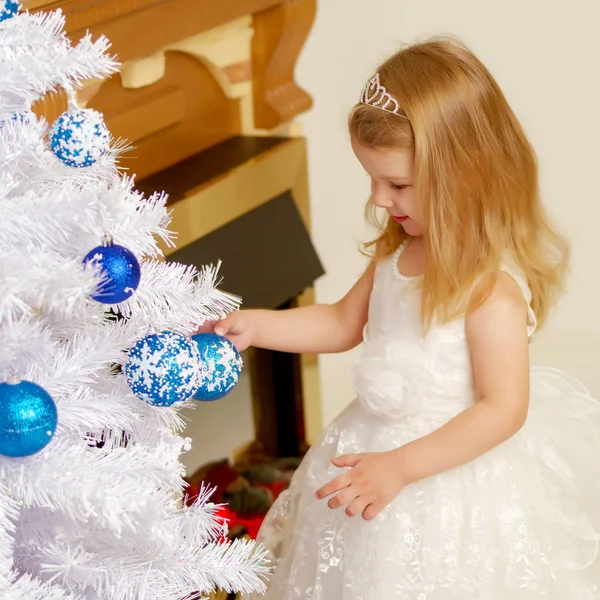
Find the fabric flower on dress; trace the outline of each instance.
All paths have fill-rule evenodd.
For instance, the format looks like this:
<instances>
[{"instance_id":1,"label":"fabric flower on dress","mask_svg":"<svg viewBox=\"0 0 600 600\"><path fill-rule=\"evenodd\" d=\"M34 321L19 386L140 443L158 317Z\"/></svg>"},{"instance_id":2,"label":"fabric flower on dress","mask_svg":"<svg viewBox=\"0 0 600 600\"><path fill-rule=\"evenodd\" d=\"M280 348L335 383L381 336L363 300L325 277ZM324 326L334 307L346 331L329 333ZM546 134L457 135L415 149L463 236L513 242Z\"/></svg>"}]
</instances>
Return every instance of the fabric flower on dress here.
<instances>
[{"instance_id":1,"label":"fabric flower on dress","mask_svg":"<svg viewBox=\"0 0 600 600\"><path fill-rule=\"evenodd\" d=\"M353 375L354 386L360 402L367 411L397 419L421 414L423 409L422 400L424 396L430 393L435 384L425 353L414 345L404 341L389 341L378 340L364 345L361 358L355 364Z\"/></svg>"}]
</instances>

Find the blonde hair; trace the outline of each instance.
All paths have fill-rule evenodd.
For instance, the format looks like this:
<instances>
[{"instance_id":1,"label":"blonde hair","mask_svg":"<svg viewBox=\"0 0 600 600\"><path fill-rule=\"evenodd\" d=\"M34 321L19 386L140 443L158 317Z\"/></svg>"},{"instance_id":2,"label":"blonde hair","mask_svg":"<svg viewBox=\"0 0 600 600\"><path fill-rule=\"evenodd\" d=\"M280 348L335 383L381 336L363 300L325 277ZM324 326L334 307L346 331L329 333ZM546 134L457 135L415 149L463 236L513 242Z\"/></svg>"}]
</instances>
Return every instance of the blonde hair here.
<instances>
[{"instance_id":1,"label":"blonde hair","mask_svg":"<svg viewBox=\"0 0 600 600\"><path fill-rule=\"evenodd\" d=\"M422 210L426 231L424 237L428 265L423 279L422 318L424 328L428 330L433 320L447 322L480 306L490 293L497 279L503 255L508 252L526 277L532 296L531 305L539 324L543 324L563 282L569 253L568 243L551 225L539 198L537 161L533 148L494 78L481 62L464 45L448 40L434 40L407 47L391 57L378 70L382 84L398 101L408 120L363 104L356 104L349 118L350 133L358 142L370 147L411 148L414 152L415 191ZM383 224L374 219L372 198L366 207L380 230L379 238L365 245L366 252L376 259L389 256L407 236L401 226L389 218Z\"/></svg>"}]
</instances>

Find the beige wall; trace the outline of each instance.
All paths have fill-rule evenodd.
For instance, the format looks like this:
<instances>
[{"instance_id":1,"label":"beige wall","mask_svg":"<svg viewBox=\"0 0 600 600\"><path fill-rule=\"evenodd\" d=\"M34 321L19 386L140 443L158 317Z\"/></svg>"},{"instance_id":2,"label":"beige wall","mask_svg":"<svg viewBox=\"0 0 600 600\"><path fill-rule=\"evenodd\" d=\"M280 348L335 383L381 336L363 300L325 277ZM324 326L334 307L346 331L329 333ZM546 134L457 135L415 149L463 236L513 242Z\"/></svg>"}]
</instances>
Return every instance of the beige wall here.
<instances>
[{"instance_id":1,"label":"beige wall","mask_svg":"<svg viewBox=\"0 0 600 600\"><path fill-rule=\"evenodd\" d=\"M436 34L457 34L475 50L496 76L535 145L540 159L543 192L546 205L573 242L573 266L568 289L545 332L533 346L533 359L564 367L581 378L600 398L600 236L596 233L600 225L600 104L598 27L600 23L600 0L587 0L437 0L320 0L315 28L298 65L297 78L315 97L317 107L303 119L309 147L314 239L328 273L317 286L318 300L325 302L337 300L348 289L365 266L355 247L368 234L363 224L362 213L369 182L352 156L345 127L346 114L378 63L402 43ZM353 354L321 357L324 422L331 420L353 397L347 377Z\"/></svg>"}]
</instances>

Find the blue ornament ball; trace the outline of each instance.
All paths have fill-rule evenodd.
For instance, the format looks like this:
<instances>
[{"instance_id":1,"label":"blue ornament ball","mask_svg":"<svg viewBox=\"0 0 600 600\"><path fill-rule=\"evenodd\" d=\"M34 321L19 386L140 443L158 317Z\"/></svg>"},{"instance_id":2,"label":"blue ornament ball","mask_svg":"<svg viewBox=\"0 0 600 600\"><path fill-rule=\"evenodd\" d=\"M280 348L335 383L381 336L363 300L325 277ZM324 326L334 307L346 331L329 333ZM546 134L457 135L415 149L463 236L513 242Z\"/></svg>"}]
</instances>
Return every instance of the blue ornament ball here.
<instances>
[{"instance_id":1,"label":"blue ornament ball","mask_svg":"<svg viewBox=\"0 0 600 600\"><path fill-rule=\"evenodd\" d=\"M43 388L36 384L28 381L11 380L0 384L0 454L9 457L24 457L32 455L40 451L51 441L57 426L57 411L55 403L51 397Z\"/></svg>"},{"instance_id":2,"label":"blue ornament ball","mask_svg":"<svg viewBox=\"0 0 600 600\"><path fill-rule=\"evenodd\" d=\"M110 142L110 136L101 113L92 109L72 109L61 114L53 125L50 132L50 141L52 152L64 163L69 166L78 168L91 166L99 160L109 148Z\"/></svg>"},{"instance_id":3,"label":"blue ornament ball","mask_svg":"<svg viewBox=\"0 0 600 600\"><path fill-rule=\"evenodd\" d=\"M156 406L168 406L191 398L198 390L198 374L200 367L200 355L196 344L185 336L172 332L165 332L158 334L151 334L138 341L129 352L125 368L126 379L133 392L140 400Z\"/></svg>"},{"instance_id":4,"label":"blue ornament ball","mask_svg":"<svg viewBox=\"0 0 600 600\"><path fill-rule=\"evenodd\" d=\"M201 360L199 388L193 398L200 401L214 401L223 398L235 387L239 380L242 369L243 362L235 346L227 339L212 333L199 333L192 337L198 348Z\"/></svg>"},{"instance_id":5,"label":"blue ornament ball","mask_svg":"<svg viewBox=\"0 0 600 600\"><path fill-rule=\"evenodd\" d=\"M0 0L0 22L13 17L18 13L20 6L19 2L12 0Z\"/></svg>"},{"instance_id":6,"label":"blue ornament ball","mask_svg":"<svg viewBox=\"0 0 600 600\"><path fill-rule=\"evenodd\" d=\"M141 276L141 270L138 260L132 252L123 246L114 244L110 239L104 241L102 245L91 250L83 259L84 264L100 264L102 279L97 289L91 296L94 300L104 304L116 304L124 301L133 295L139 284Z\"/></svg>"}]
</instances>

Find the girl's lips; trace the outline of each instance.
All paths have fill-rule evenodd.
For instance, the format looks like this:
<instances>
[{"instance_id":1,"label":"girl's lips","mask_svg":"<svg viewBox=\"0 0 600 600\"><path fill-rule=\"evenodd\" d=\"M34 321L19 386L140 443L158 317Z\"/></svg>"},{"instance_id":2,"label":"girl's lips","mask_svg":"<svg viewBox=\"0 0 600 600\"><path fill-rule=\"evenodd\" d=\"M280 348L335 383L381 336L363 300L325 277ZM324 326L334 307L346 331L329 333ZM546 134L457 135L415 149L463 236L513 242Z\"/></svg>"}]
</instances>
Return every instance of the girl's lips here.
<instances>
[{"instance_id":1,"label":"girl's lips","mask_svg":"<svg viewBox=\"0 0 600 600\"><path fill-rule=\"evenodd\" d=\"M392 216L392 217L396 222L401 223L405 221L409 218L408 216L404 216L400 217L396 216Z\"/></svg>"}]
</instances>

